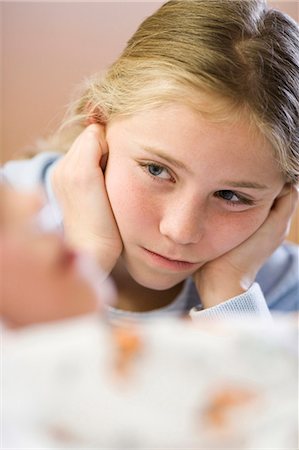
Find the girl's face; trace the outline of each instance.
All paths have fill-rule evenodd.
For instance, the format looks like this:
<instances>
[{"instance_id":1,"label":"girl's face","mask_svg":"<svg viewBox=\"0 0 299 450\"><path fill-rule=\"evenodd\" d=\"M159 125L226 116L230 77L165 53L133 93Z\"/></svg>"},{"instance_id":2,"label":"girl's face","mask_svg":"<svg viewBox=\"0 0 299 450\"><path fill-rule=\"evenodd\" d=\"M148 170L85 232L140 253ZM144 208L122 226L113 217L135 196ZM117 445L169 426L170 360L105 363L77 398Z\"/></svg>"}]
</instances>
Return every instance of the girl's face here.
<instances>
[{"instance_id":1,"label":"girl's face","mask_svg":"<svg viewBox=\"0 0 299 450\"><path fill-rule=\"evenodd\" d=\"M106 136L109 148L109 156L106 172L106 185L108 194L124 245L123 259L130 274L138 283L148 288L160 290L167 289L179 283L203 265L225 253L245 240L264 222L275 199L283 188L284 181L271 152L270 144L257 133L250 132L247 118L237 120L233 123L212 123L185 105L173 105L142 113L126 118L115 119L108 124Z\"/></svg>"}]
</instances>

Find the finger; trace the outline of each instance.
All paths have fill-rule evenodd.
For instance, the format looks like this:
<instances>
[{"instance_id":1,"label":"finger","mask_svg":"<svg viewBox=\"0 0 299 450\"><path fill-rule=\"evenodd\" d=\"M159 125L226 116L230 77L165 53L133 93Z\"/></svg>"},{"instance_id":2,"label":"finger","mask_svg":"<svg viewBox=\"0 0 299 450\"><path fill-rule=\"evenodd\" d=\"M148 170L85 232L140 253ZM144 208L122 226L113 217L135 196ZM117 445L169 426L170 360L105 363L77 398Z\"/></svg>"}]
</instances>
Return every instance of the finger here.
<instances>
[{"instance_id":1,"label":"finger","mask_svg":"<svg viewBox=\"0 0 299 450\"><path fill-rule=\"evenodd\" d=\"M105 137L105 131L103 126L95 124L92 124L85 129L75 140L67 154L58 162L53 175L54 184L64 191L66 186L73 186L77 184L81 186L87 185L94 182L94 180L99 181L103 172L103 166L105 165L106 155L108 151L108 146ZM61 184L61 180L63 180L62 186Z\"/></svg>"},{"instance_id":2,"label":"finger","mask_svg":"<svg viewBox=\"0 0 299 450\"><path fill-rule=\"evenodd\" d=\"M297 186L290 185L288 190L281 195L277 197L272 208L273 213L275 217L288 220L294 212L298 203L299 194Z\"/></svg>"},{"instance_id":3,"label":"finger","mask_svg":"<svg viewBox=\"0 0 299 450\"><path fill-rule=\"evenodd\" d=\"M268 217L264 223L260 228L260 231L273 234L273 230L276 230L276 234L277 238L281 241L285 238L288 233L292 217L298 203L298 191L296 187L290 184L288 192L287 191L282 195L277 197L270 212Z\"/></svg>"},{"instance_id":4,"label":"finger","mask_svg":"<svg viewBox=\"0 0 299 450\"><path fill-rule=\"evenodd\" d=\"M78 165L77 168L93 165L98 165L102 157L108 153L108 146L105 137L104 127L100 125L96 124L92 124L85 128L85 129L77 138L70 149L69 156L72 160L74 164Z\"/></svg>"}]
</instances>

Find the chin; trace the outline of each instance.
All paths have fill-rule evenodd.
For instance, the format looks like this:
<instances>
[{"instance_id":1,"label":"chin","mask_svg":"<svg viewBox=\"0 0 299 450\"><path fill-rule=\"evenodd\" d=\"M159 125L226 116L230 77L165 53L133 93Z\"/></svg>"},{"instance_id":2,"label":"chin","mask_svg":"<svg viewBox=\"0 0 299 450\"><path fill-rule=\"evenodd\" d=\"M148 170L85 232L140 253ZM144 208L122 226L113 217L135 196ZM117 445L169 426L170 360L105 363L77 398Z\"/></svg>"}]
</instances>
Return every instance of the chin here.
<instances>
[{"instance_id":1,"label":"chin","mask_svg":"<svg viewBox=\"0 0 299 450\"><path fill-rule=\"evenodd\" d=\"M132 271L127 268L129 273L133 280L141 286L145 287L145 288L153 290L162 291L170 289L184 281L185 281L188 276L182 276L172 277L168 275L163 276L162 274L143 274Z\"/></svg>"}]
</instances>

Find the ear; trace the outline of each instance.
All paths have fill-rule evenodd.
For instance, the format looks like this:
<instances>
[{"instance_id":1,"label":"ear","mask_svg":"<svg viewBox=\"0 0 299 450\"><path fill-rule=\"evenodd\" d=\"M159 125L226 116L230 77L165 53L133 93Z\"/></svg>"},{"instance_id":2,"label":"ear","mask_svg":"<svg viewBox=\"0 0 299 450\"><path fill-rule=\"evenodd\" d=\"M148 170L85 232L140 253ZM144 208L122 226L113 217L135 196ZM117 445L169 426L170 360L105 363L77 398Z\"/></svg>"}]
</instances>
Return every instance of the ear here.
<instances>
[{"instance_id":1,"label":"ear","mask_svg":"<svg viewBox=\"0 0 299 450\"><path fill-rule=\"evenodd\" d=\"M98 123L95 117L91 116L88 116L88 117L85 122L85 126L89 126L89 125Z\"/></svg>"},{"instance_id":2,"label":"ear","mask_svg":"<svg viewBox=\"0 0 299 450\"><path fill-rule=\"evenodd\" d=\"M86 105L84 109L85 109L86 117L84 125L87 126L93 124L97 124L106 125L107 121L103 111L100 107L96 107L90 103Z\"/></svg>"}]
</instances>

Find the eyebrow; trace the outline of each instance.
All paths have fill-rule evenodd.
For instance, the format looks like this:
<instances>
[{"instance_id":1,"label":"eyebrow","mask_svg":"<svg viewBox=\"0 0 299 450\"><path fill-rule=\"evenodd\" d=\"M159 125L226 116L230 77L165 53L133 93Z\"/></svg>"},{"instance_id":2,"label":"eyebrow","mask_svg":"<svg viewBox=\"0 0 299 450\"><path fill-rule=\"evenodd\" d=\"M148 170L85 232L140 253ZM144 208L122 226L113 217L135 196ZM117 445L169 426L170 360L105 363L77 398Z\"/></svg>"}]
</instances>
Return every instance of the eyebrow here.
<instances>
[{"instance_id":1,"label":"eyebrow","mask_svg":"<svg viewBox=\"0 0 299 450\"><path fill-rule=\"evenodd\" d=\"M225 185L228 185L232 187L240 188L259 189L269 189L269 187L267 185L249 181L235 181L223 180L221 183Z\"/></svg>"},{"instance_id":2,"label":"eyebrow","mask_svg":"<svg viewBox=\"0 0 299 450\"><path fill-rule=\"evenodd\" d=\"M142 149L150 153L163 159L172 165L176 167L184 170L190 173L191 173L190 169L182 162L164 153L162 150L147 146L142 146Z\"/></svg>"}]
</instances>

